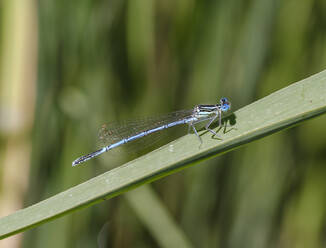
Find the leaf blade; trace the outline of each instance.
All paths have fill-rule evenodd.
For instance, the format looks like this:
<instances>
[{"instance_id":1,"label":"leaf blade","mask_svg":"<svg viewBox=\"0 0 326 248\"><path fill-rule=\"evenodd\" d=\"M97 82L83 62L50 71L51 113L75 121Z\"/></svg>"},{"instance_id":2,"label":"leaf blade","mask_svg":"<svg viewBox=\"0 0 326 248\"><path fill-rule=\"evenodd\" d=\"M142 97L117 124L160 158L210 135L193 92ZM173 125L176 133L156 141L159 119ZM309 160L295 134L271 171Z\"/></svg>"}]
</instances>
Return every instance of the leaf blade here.
<instances>
[{"instance_id":1,"label":"leaf blade","mask_svg":"<svg viewBox=\"0 0 326 248\"><path fill-rule=\"evenodd\" d=\"M294 125L298 123L326 112L326 70L315 75L278 91L247 106L235 112L236 122L235 129L223 135L223 141L214 140L208 132L202 136L203 146L198 150L198 138L194 135L187 135L159 149L119 167L109 171L45 200L0 219L0 239L4 238L41 224L81 208L87 207L103 200L108 199L140 185L157 179L190 166L204 159L222 154L235 148L267 135Z\"/></svg>"}]
</instances>

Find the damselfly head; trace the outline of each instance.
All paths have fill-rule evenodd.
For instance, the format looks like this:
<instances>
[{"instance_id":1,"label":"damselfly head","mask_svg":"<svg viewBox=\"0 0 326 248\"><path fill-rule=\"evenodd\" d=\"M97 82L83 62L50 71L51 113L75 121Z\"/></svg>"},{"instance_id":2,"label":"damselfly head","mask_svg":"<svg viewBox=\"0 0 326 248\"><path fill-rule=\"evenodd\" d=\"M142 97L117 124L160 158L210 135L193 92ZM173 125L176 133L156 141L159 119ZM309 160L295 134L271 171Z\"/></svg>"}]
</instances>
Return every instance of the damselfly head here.
<instances>
[{"instance_id":1,"label":"damselfly head","mask_svg":"<svg viewBox=\"0 0 326 248\"><path fill-rule=\"evenodd\" d=\"M228 100L228 99L224 97L220 99L220 107L222 111L222 112L226 112L226 111L230 110L231 106L231 104Z\"/></svg>"}]
</instances>

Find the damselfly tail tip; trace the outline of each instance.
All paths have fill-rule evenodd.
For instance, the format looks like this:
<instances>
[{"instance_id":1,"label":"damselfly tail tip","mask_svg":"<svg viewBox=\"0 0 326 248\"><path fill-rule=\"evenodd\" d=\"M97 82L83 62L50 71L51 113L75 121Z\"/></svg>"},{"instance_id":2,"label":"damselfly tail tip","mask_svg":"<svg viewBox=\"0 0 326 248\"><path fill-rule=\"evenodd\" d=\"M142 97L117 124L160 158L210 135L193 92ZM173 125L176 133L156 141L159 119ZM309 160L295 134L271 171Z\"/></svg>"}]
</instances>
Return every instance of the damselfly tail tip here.
<instances>
[{"instance_id":1,"label":"damselfly tail tip","mask_svg":"<svg viewBox=\"0 0 326 248\"><path fill-rule=\"evenodd\" d=\"M72 167L74 167L82 162L84 162L79 158L75 160L72 162Z\"/></svg>"},{"instance_id":2,"label":"damselfly tail tip","mask_svg":"<svg viewBox=\"0 0 326 248\"><path fill-rule=\"evenodd\" d=\"M89 154L82 156L78 158L72 162L72 166L75 166L86 161L95 157L107 151L108 150L107 147L103 147L103 148Z\"/></svg>"}]
</instances>

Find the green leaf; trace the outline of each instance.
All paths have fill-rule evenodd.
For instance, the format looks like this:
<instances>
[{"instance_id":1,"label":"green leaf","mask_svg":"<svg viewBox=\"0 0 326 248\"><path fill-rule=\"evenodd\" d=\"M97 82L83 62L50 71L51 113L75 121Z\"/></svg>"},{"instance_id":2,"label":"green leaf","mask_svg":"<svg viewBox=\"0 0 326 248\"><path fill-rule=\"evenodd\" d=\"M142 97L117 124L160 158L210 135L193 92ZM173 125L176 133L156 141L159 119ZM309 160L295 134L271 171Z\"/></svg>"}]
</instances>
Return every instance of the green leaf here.
<instances>
[{"instance_id":1,"label":"green leaf","mask_svg":"<svg viewBox=\"0 0 326 248\"><path fill-rule=\"evenodd\" d=\"M198 138L194 135L189 134L157 150L103 174L43 201L0 219L0 238L4 238L51 220L76 210L113 197L142 184L150 182L190 166L204 159L219 155L254 140L294 125L300 122L321 114L326 111L326 70L311 77L289 86L251 104L233 113L236 122L233 128L227 128L229 132L223 133L220 129L219 133L223 140L216 139L208 132L201 132L203 143L199 148Z\"/></svg>"}]
</instances>

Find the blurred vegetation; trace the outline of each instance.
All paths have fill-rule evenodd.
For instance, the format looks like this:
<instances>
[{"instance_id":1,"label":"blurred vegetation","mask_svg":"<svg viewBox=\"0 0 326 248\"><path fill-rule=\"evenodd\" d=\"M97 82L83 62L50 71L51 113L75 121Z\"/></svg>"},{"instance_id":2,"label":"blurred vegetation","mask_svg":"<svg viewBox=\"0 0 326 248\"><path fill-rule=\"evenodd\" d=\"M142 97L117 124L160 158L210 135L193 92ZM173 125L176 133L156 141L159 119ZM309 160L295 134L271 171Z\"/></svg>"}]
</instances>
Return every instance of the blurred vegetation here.
<instances>
[{"instance_id":1,"label":"blurred vegetation","mask_svg":"<svg viewBox=\"0 0 326 248\"><path fill-rule=\"evenodd\" d=\"M326 2L321 0L283 1L254 0L250 1L197 1L193 0L163 1L80 0L76 1L31 1L5 0L0 3L1 32L0 43L0 197L2 216L51 196L117 166L131 157L123 155L111 156L107 154L80 167L72 168L70 162L80 155L95 150L97 129L105 122L158 114L191 107L200 103L215 103L223 95L231 99L234 110L292 83L324 69L326 62L325 30ZM16 247L180 247L324 247L326 242L325 236L326 140L324 129L326 120L323 116L292 129L270 136L238 150L208 161L118 197L46 224L11 238ZM165 234L173 229L174 237Z\"/></svg>"}]
</instances>

